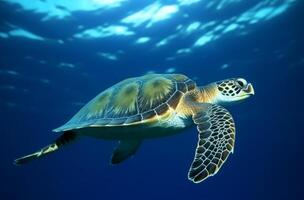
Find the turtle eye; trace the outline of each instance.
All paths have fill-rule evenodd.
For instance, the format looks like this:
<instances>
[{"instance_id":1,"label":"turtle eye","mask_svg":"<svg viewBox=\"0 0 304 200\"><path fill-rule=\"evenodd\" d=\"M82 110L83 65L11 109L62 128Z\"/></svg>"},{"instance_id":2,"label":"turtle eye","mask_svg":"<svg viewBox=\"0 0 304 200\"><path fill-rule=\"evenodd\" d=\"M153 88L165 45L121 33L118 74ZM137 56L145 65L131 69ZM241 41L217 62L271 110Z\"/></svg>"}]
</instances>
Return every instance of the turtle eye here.
<instances>
[{"instance_id":1,"label":"turtle eye","mask_svg":"<svg viewBox=\"0 0 304 200\"><path fill-rule=\"evenodd\" d=\"M244 87L244 83L241 81L237 80L237 83L242 87Z\"/></svg>"},{"instance_id":2,"label":"turtle eye","mask_svg":"<svg viewBox=\"0 0 304 200\"><path fill-rule=\"evenodd\" d=\"M240 78L236 80L236 81L239 86L243 88L244 87L247 85L247 81L244 79Z\"/></svg>"}]
</instances>

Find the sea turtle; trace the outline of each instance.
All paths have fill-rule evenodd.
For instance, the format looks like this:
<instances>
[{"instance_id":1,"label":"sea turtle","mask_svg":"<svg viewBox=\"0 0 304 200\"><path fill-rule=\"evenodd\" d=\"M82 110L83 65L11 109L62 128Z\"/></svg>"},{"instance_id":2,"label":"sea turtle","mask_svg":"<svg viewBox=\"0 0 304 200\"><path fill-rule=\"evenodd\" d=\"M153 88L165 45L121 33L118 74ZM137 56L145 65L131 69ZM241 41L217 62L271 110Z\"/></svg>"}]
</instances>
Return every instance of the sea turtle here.
<instances>
[{"instance_id":1,"label":"sea turtle","mask_svg":"<svg viewBox=\"0 0 304 200\"><path fill-rule=\"evenodd\" d=\"M226 160L229 154L233 152L235 137L235 125L232 117L228 111L220 105L243 100L254 94L254 90L251 84L244 79L240 78L232 78L212 83L203 87L198 87L195 82L184 75L180 74L150 74L139 77L129 78L118 83L102 92L85 105L80 111L65 124L52 131L63 133L53 143L34 153L15 160L15 164L19 165L44 156L59 149L68 143L83 136L90 136L101 139L114 140L119 140L118 145L114 151L111 160L111 164L117 164L135 154L144 139L161 137L175 134L188 127L194 124L197 126L198 134L198 141L194 159L188 173L188 178L195 183L199 183L208 177L216 174Z\"/></svg>"}]
</instances>

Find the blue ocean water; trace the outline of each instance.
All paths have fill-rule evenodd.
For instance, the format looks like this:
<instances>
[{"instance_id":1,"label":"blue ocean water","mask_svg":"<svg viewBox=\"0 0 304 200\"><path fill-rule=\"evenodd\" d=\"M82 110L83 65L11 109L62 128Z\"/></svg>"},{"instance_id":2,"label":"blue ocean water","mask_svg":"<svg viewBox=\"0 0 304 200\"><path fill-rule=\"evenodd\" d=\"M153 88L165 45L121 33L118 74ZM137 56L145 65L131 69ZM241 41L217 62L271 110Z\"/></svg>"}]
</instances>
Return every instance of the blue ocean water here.
<instances>
[{"instance_id":1,"label":"blue ocean water","mask_svg":"<svg viewBox=\"0 0 304 200\"><path fill-rule=\"evenodd\" d=\"M0 199L9 199L160 199L303 199L304 164L303 159L303 97L304 37L304 3L299 0L262 0L258 1L232 0L169 0L165 1L107 0L1 0L0 5L0 103L1 144ZM136 155L117 166L109 166L109 159L116 142L85 138L47 157L24 166L13 166L14 159L37 150L55 140L57 135L50 131L63 124L87 102L101 91L123 79L153 73L183 73L201 85L231 77L244 77L254 85L256 95L244 102L226 107L232 114L236 123L236 143L234 152L216 175L199 184L194 184L187 179L187 173L193 158L197 141L197 132L195 126L176 136L144 141Z\"/></svg>"}]
</instances>

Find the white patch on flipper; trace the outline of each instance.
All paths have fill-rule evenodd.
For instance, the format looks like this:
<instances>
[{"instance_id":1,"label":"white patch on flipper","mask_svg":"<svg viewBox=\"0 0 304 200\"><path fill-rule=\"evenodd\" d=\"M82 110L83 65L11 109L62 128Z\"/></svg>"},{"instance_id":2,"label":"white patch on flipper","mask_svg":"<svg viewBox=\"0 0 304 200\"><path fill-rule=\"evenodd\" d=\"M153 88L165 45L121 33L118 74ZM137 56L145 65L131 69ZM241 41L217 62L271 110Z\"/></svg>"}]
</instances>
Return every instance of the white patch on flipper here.
<instances>
[{"instance_id":1,"label":"white patch on flipper","mask_svg":"<svg viewBox=\"0 0 304 200\"><path fill-rule=\"evenodd\" d=\"M57 144L52 144L54 145L50 145L46 150L40 152L43 154L46 154L54 151L58 149L58 148Z\"/></svg>"},{"instance_id":2,"label":"white patch on flipper","mask_svg":"<svg viewBox=\"0 0 304 200\"><path fill-rule=\"evenodd\" d=\"M168 118L160 120L158 124L155 126L159 126L165 128L173 127L178 128L184 128L190 125L191 123L191 119L189 119L185 116L179 114L173 111Z\"/></svg>"},{"instance_id":3,"label":"white patch on flipper","mask_svg":"<svg viewBox=\"0 0 304 200\"><path fill-rule=\"evenodd\" d=\"M175 114L171 119L167 121L166 125L169 127L185 128L186 126L185 119L181 117L176 114Z\"/></svg>"}]
</instances>

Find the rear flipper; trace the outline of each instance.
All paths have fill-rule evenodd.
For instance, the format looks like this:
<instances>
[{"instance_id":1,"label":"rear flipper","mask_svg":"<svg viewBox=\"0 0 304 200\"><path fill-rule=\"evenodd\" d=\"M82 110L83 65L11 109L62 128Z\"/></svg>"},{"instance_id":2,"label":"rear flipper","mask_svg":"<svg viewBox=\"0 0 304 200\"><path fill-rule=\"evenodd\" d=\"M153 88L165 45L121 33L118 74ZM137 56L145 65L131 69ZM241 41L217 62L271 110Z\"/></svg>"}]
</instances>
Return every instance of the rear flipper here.
<instances>
[{"instance_id":1,"label":"rear flipper","mask_svg":"<svg viewBox=\"0 0 304 200\"><path fill-rule=\"evenodd\" d=\"M16 159L14 162L15 165L22 165L27 163L31 161L45 156L53 152L54 152L63 146L73 141L77 138L75 133L71 132L64 132L66 133L62 134L59 138L55 140L55 142L47 146L36 152L26 156Z\"/></svg>"},{"instance_id":2,"label":"rear flipper","mask_svg":"<svg viewBox=\"0 0 304 200\"><path fill-rule=\"evenodd\" d=\"M133 139L135 140L120 140L118 145L114 151L111 160L111 164L118 164L122 162L130 157L135 154L140 146L140 145L142 141L141 140L137 140Z\"/></svg>"}]
</instances>

